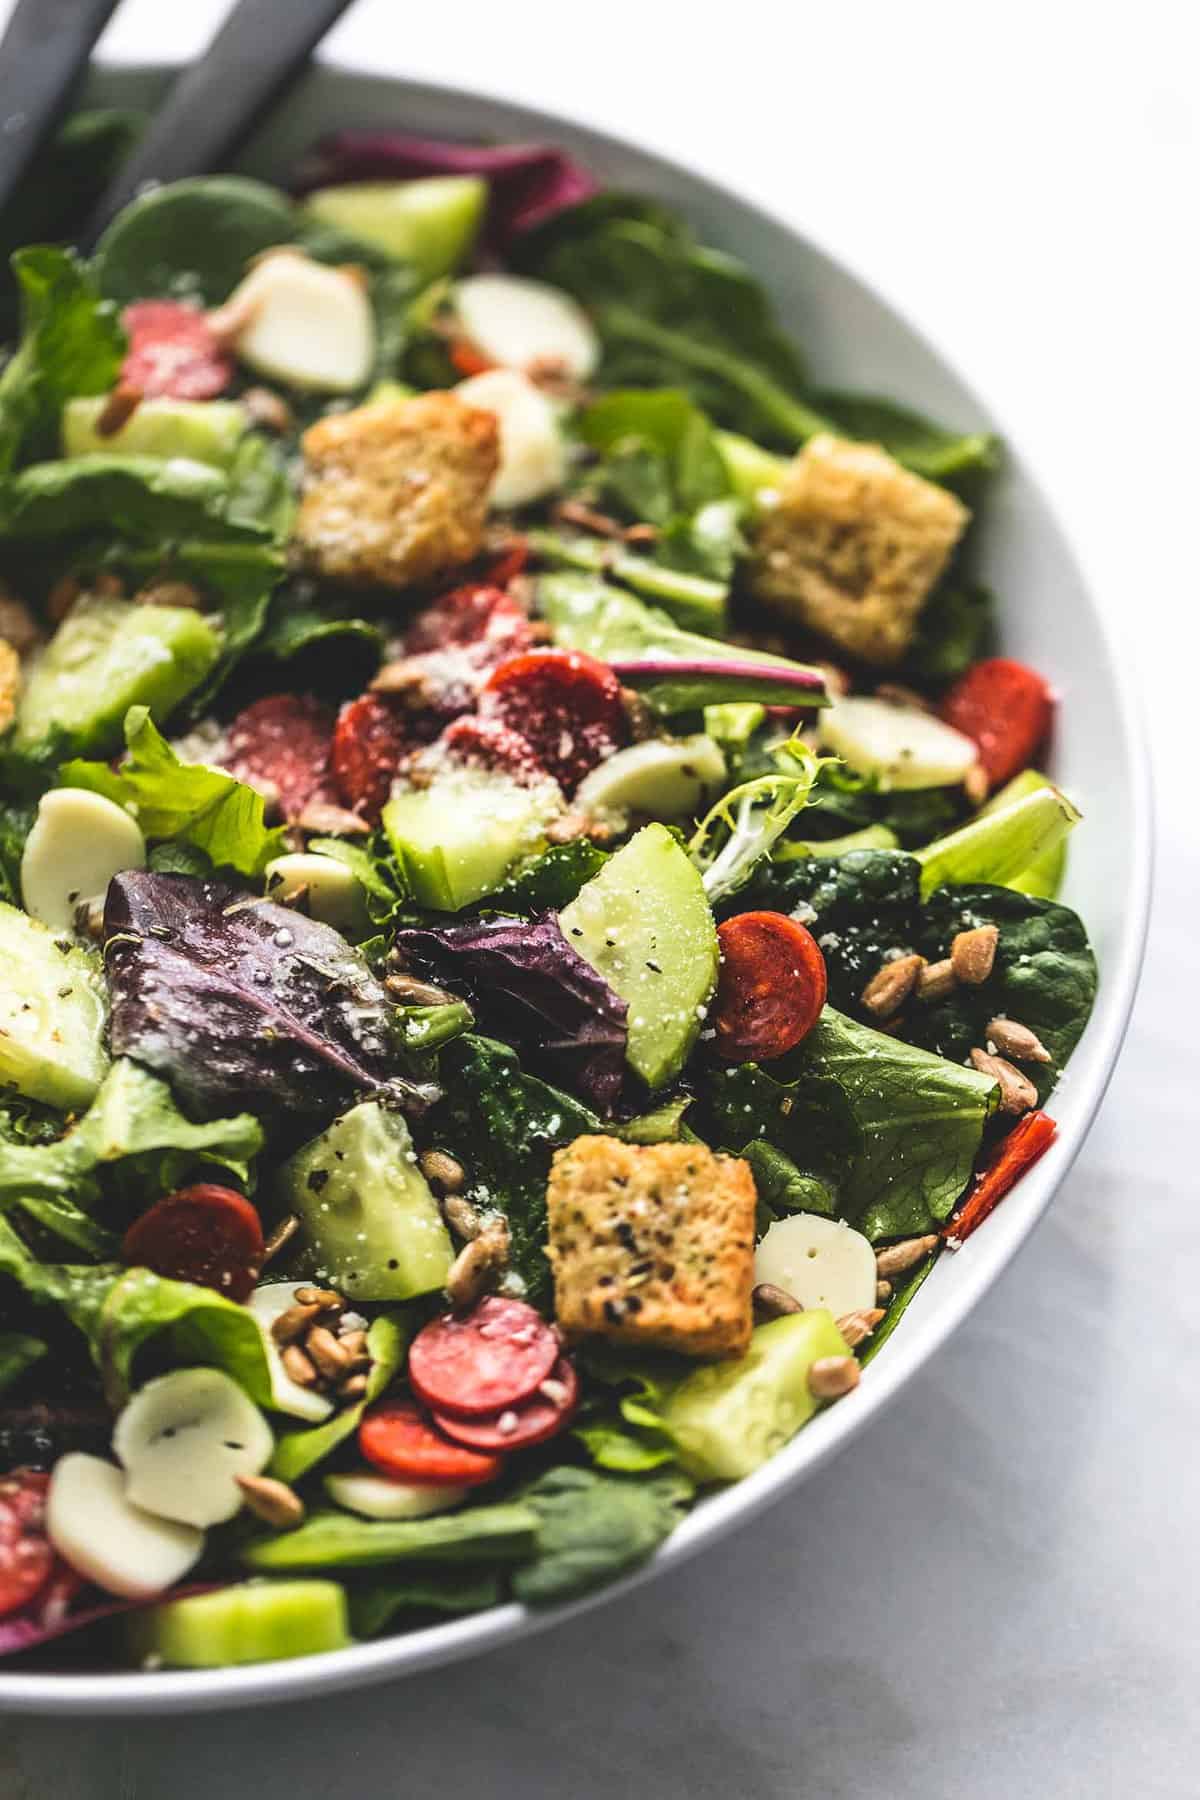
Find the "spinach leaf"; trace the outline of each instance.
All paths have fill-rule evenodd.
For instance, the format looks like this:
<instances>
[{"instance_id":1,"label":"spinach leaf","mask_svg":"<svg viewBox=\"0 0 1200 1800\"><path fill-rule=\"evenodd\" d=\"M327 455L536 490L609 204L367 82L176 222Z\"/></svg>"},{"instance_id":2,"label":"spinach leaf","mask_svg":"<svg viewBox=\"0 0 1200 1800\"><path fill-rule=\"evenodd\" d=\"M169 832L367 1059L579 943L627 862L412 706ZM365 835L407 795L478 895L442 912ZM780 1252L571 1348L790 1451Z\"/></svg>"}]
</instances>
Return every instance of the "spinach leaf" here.
<instances>
[{"instance_id":1,"label":"spinach leaf","mask_svg":"<svg viewBox=\"0 0 1200 1800\"><path fill-rule=\"evenodd\" d=\"M177 1185L197 1163L219 1164L244 1183L249 1177L251 1164L263 1145L262 1131L253 1115L245 1112L205 1124L192 1123L179 1111L166 1084L133 1063L120 1058L112 1064L87 1112L62 1136L51 1142L0 1142L0 1208L31 1195L54 1202L93 1205L99 1194L99 1172L119 1163L129 1163L130 1185L145 1187L153 1199Z\"/></svg>"},{"instance_id":2,"label":"spinach leaf","mask_svg":"<svg viewBox=\"0 0 1200 1800\"><path fill-rule=\"evenodd\" d=\"M236 542L269 538L270 526L229 516L229 476L213 467L190 460L98 453L85 458L29 464L0 487L0 533L10 538L36 540L104 530L161 549L165 542L179 538Z\"/></svg>"},{"instance_id":3,"label":"spinach leaf","mask_svg":"<svg viewBox=\"0 0 1200 1800\"><path fill-rule=\"evenodd\" d=\"M712 502L692 519L677 520L668 533L659 533L658 546L671 549L671 563L661 556L657 561L624 549L607 538L532 528L525 535L532 555L539 561L560 568L609 577L654 602L680 627L706 634L723 634L726 624L726 605L734 557L741 543L734 518L726 513L727 502Z\"/></svg>"},{"instance_id":4,"label":"spinach leaf","mask_svg":"<svg viewBox=\"0 0 1200 1800\"><path fill-rule=\"evenodd\" d=\"M562 1081L603 1112L610 1111L619 1097L624 1080L628 1005L565 937L554 914L533 921L501 917L439 927L401 928L394 939L405 957L455 987L464 986L482 1011L484 1023L500 1026L541 1065L558 1072Z\"/></svg>"},{"instance_id":5,"label":"spinach leaf","mask_svg":"<svg viewBox=\"0 0 1200 1800\"><path fill-rule=\"evenodd\" d=\"M147 297L185 298L210 307L225 300L243 275L250 260L272 246L295 241L299 216L284 194L268 185L234 175L194 177L151 189L128 204L109 225L97 247L92 269L101 293L122 305Z\"/></svg>"},{"instance_id":6,"label":"spinach leaf","mask_svg":"<svg viewBox=\"0 0 1200 1800\"><path fill-rule=\"evenodd\" d=\"M955 433L890 400L826 391L813 395L813 403L841 435L882 445L892 456L921 477L948 485L962 485L965 477L989 473L999 462L996 441L989 433Z\"/></svg>"},{"instance_id":7,"label":"spinach leaf","mask_svg":"<svg viewBox=\"0 0 1200 1800\"><path fill-rule=\"evenodd\" d=\"M480 1611L499 1604L504 1594L499 1575L473 1566L418 1567L403 1577L354 1584L349 1591L350 1618L354 1635L361 1640L379 1635L400 1615L444 1614L451 1615Z\"/></svg>"},{"instance_id":8,"label":"spinach leaf","mask_svg":"<svg viewBox=\"0 0 1200 1800\"><path fill-rule=\"evenodd\" d=\"M322 658L332 647L358 647L365 670L364 681L381 659L386 635L379 624L356 615L309 603L296 604L295 597L285 592L276 596L267 628L258 647L262 655L287 662L314 648Z\"/></svg>"},{"instance_id":9,"label":"spinach leaf","mask_svg":"<svg viewBox=\"0 0 1200 1800\"><path fill-rule=\"evenodd\" d=\"M12 265L20 292L23 318L21 342L0 376L0 474L6 474L22 457L57 455L60 413L67 398L105 393L117 378L126 342L111 305L101 302L82 264L69 251L37 246L17 252Z\"/></svg>"},{"instance_id":10,"label":"spinach leaf","mask_svg":"<svg viewBox=\"0 0 1200 1800\"><path fill-rule=\"evenodd\" d=\"M203 764L184 764L156 727L146 706L130 707L123 723L128 755L115 771L107 763L76 760L61 765L61 784L95 790L133 811L148 839L175 839L203 851L215 867L229 867L246 876L260 875L269 860L286 850L286 835L282 828L268 829L264 821L264 801L260 793L225 772Z\"/></svg>"},{"instance_id":11,"label":"spinach leaf","mask_svg":"<svg viewBox=\"0 0 1200 1800\"><path fill-rule=\"evenodd\" d=\"M798 1071L831 1078L841 1089L862 1141L839 1194L839 1206L871 1240L924 1233L946 1218L969 1179L985 1125L996 1101L996 1085L973 1070L878 1032L827 1007L817 1025L793 1055Z\"/></svg>"},{"instance_id":12,"label":"spinach leaf","mask_svg":"<svg viewBox=\"0 0 1200 1800\"><path fill-rule=\"evenodd\" d=\"M370 1521L332 1510L315 1511L297 1530L255 1538L241 1548L240 1558L248 1567L265 1571L362 1567L396 1563L466 1563L505 1564L522 1560L534 1553L538 1540L539 1520L533 1506L515 1501L474 1506L459 1512L409 1521Z\"/></svg>"},{"instance_id":13,"label":"spinach leaf","mask_svg":"<svg viewBox=\"0 0 1200 1800\"><path fill-rule=\"evenodd\" d=\"M6 797L0 801L0 900L13 905L21 905L20 868L25 842L36 818L37 808L36 802Z\"/></svg>"},{"instance_id":14,"label":"spinach leaf","mask_svg":"<svg viewBox=\"0 0 1200 1800\"><path fill-rule=\"evenodd\" d=\"M906 673L916 681L940 685L954 681L990 650L994 632L995 596L983 583L951 580L940 582L922 608L904 665Z\"/></svg>"},{"instance_id":15,"label":"spinach leaf","mask_svg":"<svg viewBox=\"0 0 1200 1800\"><path fill-rule=\"evenodd\" d=\"M589 1591L646 1560L677 1525L694 1493L693 1483L678 1470L664 1470L639 1478L598 1473L594 1470L566 1466L550 1469L523 1492L523 1499L539 1519L536 1556L514 1573L512 1586L515 1598L530 1605L550 1604Z\"/></svg>"},{"instance_id":16,"label":"spinach leaf","mask_svg":"<svg viewBox=\"0 0 1200 1800\"><path fill-rule=\"evenodd\" d=\"M917 1266L912 1274L895 1293L888 1304L886 1316L859 1355L860 1364L865 1367L879 1352L897 1326L910 1303L938 1260L939 1251Z\"/></svg>"},{"instance_id":17,"label":"spinach leaf","mask_svg":"<svg viewBox=\"0 0 1200 1800\"><path fill-rule=\"evenodd\" d=\"M511 1265L524 1281L529 1299L538 1305L548 1298L549 1270L545 1255L546 1227L546 1188L552 1151L582 1134L601 1129L598 1117L578 1101L522 1071L516 1055L506 1044L469 1034L443 1049L439 1064L446 1097L428 1118L429 1142L453 1154L467 1169L466 1195L478 1206L503 1211L511 1234Z\"/></svg>"},{"instance_id":18,"label":"spinach leaf","mask_svg":"<svg viewBox=\"0 0 1200 1800\"><path fill-rule=\"evenodd\" d=\"M1053 1063L1024 1066L1044 1101L1084 1031L1094 1002L1098 980L1096 962L1081 920L1071 908L1005 887L977 886L939 889L923 906L914 946L931 960L944 958L957 931L993 923L1000 932L992 975L981 987L959 987L943 1000L915 1009L910 1025L919 1042L957 1061L987 1042L986 1023L1000 1014L1032 1028L1052 1055Z\"/></svg>"},{"instance_id":19,"label":"spinach leaf","mask_svg":"<svg viewBox=\"0 0 1200 1800\"><path fill-rule=\"evenodd\" d=\"M601 1468L621 1473L641 1473L675 1460L675 1445L662 1428L660 1416L668 1395L693 1365L666 1352L633 1353L595 1339L579 1348L577 1357L588 1379L585 1402L571 1434L583 1444L593 1462Z\"/></svg>"},{"instance_id":20,"label":"spinach leaf","mask_svg":"<svg viewBox=\"0 0 1200 1800\"><path fill-rule=\"evenodd\" d=\"M741 1154L752 1170L759 1204L766 1222L790 1212L801 1211L834 1217L836 1209L833 1186L815 1174L802 1172L793 1159L769 1142L759 1139L745 1145Z\"/></svg>"},{"instance_id":21,"label":"spinach leaf","mask_svg":"<svg viewBox=\"0 0 1200 1800\"><path fill-rule=\"evenodd\" d=\"M771 1071L754 1063L714 1070L705 1083L698 1123L700 1134L722 1148L745 1155L751 1162L760 1198L773 1212L796 1207L828 1215L852 1209L848 1193L853 1170L866 1151L865 1135L840 1082L822 1070L797 1070L792 1057L773 1063Z\"/></svg>"},{"instance_id":22,"label":"spinach leaf","mask_svg":"<svg viewBox=\"0 0 1200 1800\"><path fill-rule=\"evenodd\" d=\"M407 1344L407 1330L399 1313L382 1313L371 1323L367 1333L367 1350L371 1358L366 1390L361 1400L336 1412L322 1424L285 1430L278 1435L270 1466L271 1473L290 1484L299 1480L356 1432L365 1411L391 1384L402 1364Z\"/></svg>"},{"instance_id":23,"label":"spinach leaf","mask_svg":"<svg viewBox=\"0 0 1200 1800\"><path fill-rule=\"evenodd\" d=\"M253 1097L257 1113L269 1127L307 1126L369 1092L417 1111L437 1097L436 1087L409 1076L392 1034L388 998L359 954L332 928L219 881L125 871L110 883L105 911L106 959L112 1005L110 1035L114 1054L130 1056L168 1078L184 1103L203 1117Z\"/></svg>"},{"instance_id":24,"label":"spinach leaf","mask_svg":"<svg viewBox=\"0 0 1200 1800\"><path fill-rule=\"evenodd\" d=\"M232 1375L256 1404L269 1408L272 1400L270 1372L260 1329L248 1310L209 1289L164 1279L147 1270L112 1264L89 1266L51 1264L34 1259L4 1220L0 1218L0 1275L10 1276L37 1305L56 1305L85 1337L110 1407L119 1408L131 1392L133 1364L142 1347L161 1335L171 1360L216 1365Z\"/></svg>"},{"instance_id":25,"label":"spinach leaf","mask_svg":"<svg viewBox=\"0 0 1200 1800\"><path fill-rule=\"evenodd\" d=\"M531 914L561 910L575 898L581 889L605 864L608 855L588 838L577 838L566 843L552 846L519 864L488 897L488 905L501 911Z\"/></svg>"},{"instance_id":26,"label":"spinach leaf","mask_svg":"<svg viewBox=\"0 0 1200 1800\"><path fill-rule=\"evenodd\" d=\"M707 502L727 497L731 490L727 469L716 443L711 424L683 392L655 389L620 391L603 396L584 411L577 426L583 441L607 460L603 481L624 512L634 519L665 527L680 513L693 513ZM639 467L652 472L646 485L640 485ZM634 482L632 489L621 488L627 474Z\"/></svg>"},{"instance_id":27,"label":"spinach leaf","mask_svg":"<svg viewBox=\"0 0 1200 1800\"><path fill-rule=\"evenodd\" d=\"M47 1352L47 1345L39 1339L28 1334L3 1330L0 1334L0 1395L17 1383L27 1370L39 1361Z\"/></svg>"}]
</instances>

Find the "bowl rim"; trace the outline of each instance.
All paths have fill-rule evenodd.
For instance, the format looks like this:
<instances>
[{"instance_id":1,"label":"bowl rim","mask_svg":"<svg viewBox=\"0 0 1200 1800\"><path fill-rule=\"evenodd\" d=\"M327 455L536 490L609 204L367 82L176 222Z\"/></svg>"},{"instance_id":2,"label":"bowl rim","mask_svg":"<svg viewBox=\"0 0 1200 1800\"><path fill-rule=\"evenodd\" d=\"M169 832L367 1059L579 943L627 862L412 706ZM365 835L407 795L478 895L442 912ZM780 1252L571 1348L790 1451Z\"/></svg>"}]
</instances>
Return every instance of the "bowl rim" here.
<instances>
[{"instance_id":1,"label":"bowl rim","mask_svg":"<svg viewBox=\"0 0 1200 1800\"><path fill-rule=\"evenodd\" d=\"M1117 700L1116 735L1126 755L1131 819L1123 925L1105 965L1100 1001L1088 1027L1092 1066L1085 1093L1072 1089L1072 1115L1038 1165L1021 1183L1019 1209L1010 1202L1005 1214L1021 1220L1005 1239L983 1240L978 1254L956 1258L956 1290L943 1301L936 1329L908 1347L902 1335L852 1397L820 1414L756 1473L704 1500L644 1565L588 1594L541 1610L510 1602L443 1623L295 1660L187 1671L51 1673L0 1670L0 1713L132 1716L192 1712L277 1703L374 1684L483 1654L618 1600L756 1517L848 1445L948 1340L1032 1234L1073 1165L1107 1090L1128 1028L1144 958L1153 883L1154 837L1151 766L1141 698L1128 680L1113 679ZM308 80L350 76L460 112L482 106L535 124L539 134L589 137L600 146L629 153L791 239L798 255L828 262L849 278L947 370L1004 440L1009 457L1041 500L1064 557L1075 566L1109 671L1134 668L1119 607L1100 599L1105 585L1067 528L1051 485L985 393L854 260L814 239L800 226L747 198L712 173L575 114L566 115L479 87L405 78L367 70L347 59L320 59ZM126 58L93 64L93 75L169 76L170 64Z\"/></svg>"}]
</instances>

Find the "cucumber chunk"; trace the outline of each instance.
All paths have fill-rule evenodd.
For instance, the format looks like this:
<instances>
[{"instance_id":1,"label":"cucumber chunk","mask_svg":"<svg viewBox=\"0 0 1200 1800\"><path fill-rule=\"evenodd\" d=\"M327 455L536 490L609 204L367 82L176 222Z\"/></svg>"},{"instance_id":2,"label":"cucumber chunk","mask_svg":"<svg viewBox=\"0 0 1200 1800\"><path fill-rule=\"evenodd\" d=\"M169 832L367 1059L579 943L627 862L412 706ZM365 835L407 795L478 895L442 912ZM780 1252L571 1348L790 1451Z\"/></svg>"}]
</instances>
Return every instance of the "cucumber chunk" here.
<instances>
[{"instance_id":1,"label":"cucumber chunk","mask_svg":"<svg viewBox=\"0 0 1200 1800\"><path fill-rule=\"evenodd\" d=\"M457 911L495 889L514 862L542 848L545 824L561 809L561 796L551 782L528 788L497 772L467 768L446 769L429 787L395 793L383 809L383 827L419 905L445 911Z\"/></svg>"},{"instance_id":2,"label":"cucumber chunk","mask_svg":"<svg viewBox=\"0 0 1200 1800\"><path fill-rule=\"evenodd\" d=\"M370 181L337 185L314 192L302 205L302 212L378 248L396 259L412 263L423 281L430 281L448 273L460 263L475 240L487 200L487 184L478 177L446 176L400 182Z\"/></svg>"},{"instance_id":3,"label":"cucumber chunk","mask_svg":"<svg viewBox=\"0 0 1200 1800\"><path fill-rule=\"evenodd\" d=\"M279 1193L287 1209L298 1214L318 1273L351 1298L365 1300L402 1300L441 1289L453 1260L453 1247L436 1201L416 1162L408 1126L402 1115L370 1100L349 1110L287 1160L279 1174Z\"/></svg>"},{"instance_id":4,"label":"cucumber chunk","mask_svg":"<svg viewBox=\"0 0 1200 1800\"><path fill-rule=\"evenodd\" d=\"M241 1582L213 1592L176 1599L131 1616L126 1622L126 1645L135 1662L189 1668L219 1667L293 1658L345 1648L351 1641L345 1592L338 1583L321 1579Z\"/></svg>"},{"instance_id":5,"label":"cucumber chunk","mask_svg":"<svg viewBox=\"0 0 1200 1800\"><path fill-rule=\"evenodd\" d=\"M823 1357L848 1355L848 1348L829 1310L817 1309L781 1317L755 1329L747 1354L736 1362L708 1365L685 1378L666 1401L661 1413L684 1470L700 1481L741 1479L765 1463L813 1416L819 1404L808 1388L808 1374L813 1363Z\"/></svg>"},{"instance_id":6,"label":"cucumber chunk","mask_svg":"<svg viewBox=\"0 0 1200 1800\"><path fill-rule=\"evenodd\" d=\"M89 596L77 602L32 670L19 707L14 742L17 751L28 752L59 731L65 735L64 751L108 753L119 745L124 715L131 705L146 704L160 723L214 666L220 649L217 633L194 609L139 605L123 600Z\"/></svg>"},{"instance_id":7,"label":"cucumber chunk","mask_svg":"<svg viewBox=\"0 0 1200 1800\"><path fill-rule=\"evenodd\" d=\"M960 784L979 756L975 742L931 714L872 697L853 696L839 699L820 716L817 728L822 746L832 750L858 773L876 778L883 790L911 790Z\"/></svg>"},{"instance_id":8,"label":"cucumber chunk","mask_svg":"<svg viewBox=\"0 0 1200 1800\"><path fill-rule=\"evenodd\" d=\"M99 958L89 951L73 945L15 907L0 902L0 1081L25 1096L68 1110L82 1110L91 1103L110 1061L103 1044L107 1009Z\"/></svg>"},{"instance_id":9,"label":"cucumber chunk","mask_svg":"<svg viewBox=\"0 0 1200 1800\"><path fill-rule=\"evenodd\" d=\"M576 803L584 812L620 827L633 815L649 815L661 818L689 818L705 810L713 794L727 775L725 758L718 744L708 735L698 734L680 739L651 739L622 748L591 771L576 790Z\"/></svg>"},{"instance_id":10,"label":"cucumber chunk","mask_svg":"<svg viewBox=\"0 0 1200 1800\"><path fill-rule=\"evenodd\" d=\"M718 958L716 930L700 876L674 836L657 822L645 827L617 852L559 916L560 926L572 945L628 1004L627 1061L651 1089L662 1085L680 1071L696 1039L717 979Z\"/></svg>"},{"instance_id":11,"label":"cucumber chunk","mask_svg":"<svg viewBox=\"0 0 1200 1800\"><path fill-rule=\"evenodd\" d=\"M103 436L97 427L108 402L107 396L70 399L62 411L62 451L68 459L96 453L154 456L165 459L181 457L223 469L228 468L249 424L245 409L234 401L193 401L164 398L143 400L123 426L115 432Z\"/></svg>"}]
</instances>

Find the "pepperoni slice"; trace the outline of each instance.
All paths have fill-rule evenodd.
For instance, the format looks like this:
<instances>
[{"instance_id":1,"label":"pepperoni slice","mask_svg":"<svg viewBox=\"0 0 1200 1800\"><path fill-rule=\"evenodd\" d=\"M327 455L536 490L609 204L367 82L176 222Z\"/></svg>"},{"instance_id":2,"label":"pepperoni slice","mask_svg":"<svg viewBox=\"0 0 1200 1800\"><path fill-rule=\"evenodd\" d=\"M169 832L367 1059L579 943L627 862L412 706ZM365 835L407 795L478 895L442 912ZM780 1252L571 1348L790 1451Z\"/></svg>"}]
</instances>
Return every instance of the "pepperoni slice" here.
<instances>
[{"instance_id":1,"label":"pepperoni slice","mask_svg":"<svg viewBox=\"0 0 1200 1800\"><path fill-rule=\"evenodd\" d=\"M440 742L447 754L470 766L507 774L523 786L547 781L547 772L526 739L514 730L494 719L482 719L472 715L460 718L447 728Z\"/></svg>"},{"instance_id":2,"label":"pepperoni slice","mask_svg":"<svg viewBox=\"0 0 1200 1800\"><path fill-rule=\"evenodd\" d=\"M481 1451L511 1451L530 1447L552 1437L569 1422L577 1406L579 1385L573 1364L565 1357L560 1357L548 1378L531 1397L514 1406L480 1418L465 1419L441 1412L434 1412L434 1423L447 1435L459 1443Z\"/></svg>"},{"instance_id":3,"label":"pepperoni slice","mask_svg":"<svg viewBox=\"0 0 1200 1800\"><path fill-rule=\"evenodd\" d=\"M421 741L414 734L403 706L378 694L368 693L342 707L338 716L332 740L331 765L342 802L372 822L377 820L402 762Z\"/></svg>"},{"instance_id":4,"label":"pepperoni slice","mask_svg":"<svg viewBox=\"0 0 1200 1800\"><path fill-rule=\"evenodd\" d=\"M497 583L473 583L451 590L417 615L405 635L404 648L411 655L471 646L475 652L472 661L482 670L526 649L532 641L532 627L523 609Z\"/></svg>"},{"instance_id":5,"label":"pepperoni slice","mask_svg":"<svg viewBox=\"0 0 1200 1800\"><path fill-rule=\"evenodd\" d=\"M386 1477L405 1482L473 1486L490 1482L502 1471L502 1459L450 1440L410 1401L392 1401L375 1408L363 1418L357 1435L363 1456Z\"/></svg>"},{"instance_id":6,"label":"pepperoni slice","mask_svg":"<svg viewBox=\"0 0 1200 1800\"><path fill-rule=\"evenodd\" d=\"M1001 786L1029 764L1049 733L1053 714L1053 699L1047 682L1035 671L1012 659L992 658L975 663L950 690L942 703L941 716L945 721L975 741L991 787Z\"/></svg>"},{"instance_id":7,"label":"pepperoni slice","mask_svg":"<svg viewBox=\"0 0 1200 1800\"><path fill-rule=\"evenodd\" d=\"M255 1285L263 1260L264 1242L259 1217L253 1205L236 1190L213 1184L198 1184L179 1190L154 1204L127 1230L122 1247L123 1260L129 1265L147 1268L164 1277L211 1288L238 1302L245 1301Z\"/></svg>"},{"instance_id":8,"label":"pepperoni slice","mask_svg":"<svg viewBox=\"0 0 1200 1800\"><path fill-rule=\"evenodd\" d=\"M335 802L338 797L333 783L330 758L334 722L332 712L313 697L279 693L257 700L237 715L228 728L225 766L239 779L276 797L284 818L294 822L313 801Z\"/></svg>"},{"instance_id":9,"label":"pepperoni slice","mask_svg":"<svg viewBox=\"0 0 1200 1800\"><path fill-rule=\"evenodd\" d=\"M470 1418L496 1413L530 1397L552 1370L560 1355L559 1337L534 1308L519 1300L488 1296L467 1315L446 1314L430 1322L416 1336L409 1350L408 1373L411 1385L421 1399L437 1412Z\"/></svg>"},{"instance_id":10,"label":"pepperoni slice","mask_svg":"<svg viewBox=\"0 0 1200 1800\"><path fill-rule=\"evenodd\" d=\"M50 1476L40 1471L20 1469L0 1479L0 1617L10 1614L25 1606L38 1595L52 1575L57 1558L44 1530L45 1501Z\"/></svg>"},{"instance_id":11,"label":"pepperoni slice","mask_svg":"<svg viewBox=\"0 0 1200 1800\"><path fill-rule=\"evenodd\" d=\"M501 663L488 679L479 701L482 716L498 719L527 738L538 758L570 794L586 774L628 740L628 722L621 698L620 683L611 668L580 651L533 650Z\"/></svg>"},{"instance_id":12,"label":"pepperoni slice","mask_svg":"<svg viewBox=\"0 0 1200 1800\"><path fill-rule=\"evenodd\" d=\"M144 398L167 397L192 400L212 399L222 393L233 378L234 366L200 309L174 301L143 300L126 307L121 319L130 344L122 366L121 381L139 390Z\"/></svg>"},{"instance_id":13,"label":"pepperoni slice","mask_svg":"<svg viewBox=\"0 0 1200 1800\"><path fill-rule=\"evenodd\" d=\"M718 927L721 964L714 1013L716 1048L721 1056L729 1061L768 1060L783 1055L801 1041L813 1027L825 1003L827 988L826 966L820 948L806 928L785 914L764 911L739 914Z\"/></svg>"}]
</instances>

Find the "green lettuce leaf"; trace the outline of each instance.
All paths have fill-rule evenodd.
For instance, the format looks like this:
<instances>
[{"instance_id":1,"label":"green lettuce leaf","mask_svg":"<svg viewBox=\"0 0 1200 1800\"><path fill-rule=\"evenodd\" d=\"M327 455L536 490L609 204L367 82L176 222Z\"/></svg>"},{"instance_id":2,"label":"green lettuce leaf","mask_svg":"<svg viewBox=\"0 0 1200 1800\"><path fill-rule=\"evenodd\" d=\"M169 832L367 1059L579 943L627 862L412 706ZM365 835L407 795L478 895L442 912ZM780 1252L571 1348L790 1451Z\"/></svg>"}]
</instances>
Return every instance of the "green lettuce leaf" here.
<instances>
[{"instance_id":1,"label":"green lettuce leaf","mask_svg":"<svg viewBox=\"0 0 1200 1800\"><path fill-rule=\"evenodd\" d=\"M31 463L0 486L0 531L7 537L26 540L59 539L103 530L136 543L160 546L180 538L234 542L269 540L271 526L229 514L231 491L228 476L208 465L182 458L164 459L142 456L99 453L77 459Z\"/></svg>"},{"instance_id":2,"label":"green lettuce leaf","mask_svg":"<svg viewBox=\"0 0 1200 1800\"><path fill-rule=\"evenodd\" d=\"M252 1569L267 1571L375 1566L396 1563L468 1563L503 1564L525 1559L536 1549L539 1521L533 1506L514 1501L474 1506L459 1512L408 1521L371 1521L330 1509L313 1513L299 1529L251 1539L240 1551L241 1561Z\"/></svg>"},{"instance_id":3,"label":"green lettuce leaf","mask_svg":"<svg viewBox=\"0 0 1200 1800\"><path fill-rule=\"evenodd\" d=\"M20 293L23 319L20 344L0 376L0 474L6 474L20 461L30 456L49 457L58 453L57 435L62 405L72 396L104 394L117 379L126 343L113 305L100 299L83 264L69 251L44 246L18 250L11 262Z\"/></svg>"},{"instance_id":4,"label":"green lettuce leaf","mask_svg":"<svg viewBox=\"0 0 1200 1800\"><path fill-rule=\"evenodd\" d=\"M47 1354L47 1345L38 1338L21 1332L3 1331L0 1335L0 1395L17 1382L25 1372Z\"/></svg>"},{"instance_id":5,"label":"green lettuce leaf","mask_svg":"<svg viewBox=\"0 0 1200 1800\"><path fill-rule=\"evenodd\" d=\"M128 757L115 772L107 763L72 760L60 767L60 783L95 790L133 811L147 838L178 840L202 850L216 867L228 867L246 876L260 875L268 862L286 850L285 830L265 826L263 798L257 791L223 771L200 764L184 764L156 727L146 707L131 707L124 720Z\"/></svg>"},{"instance_id":6,"label":"green lettuce leaf","mask_svg":"<svg viewBox=\"0 0 1200 1800\"><path fill-rule=\"evenodd\" d=\"M538 1518L536 1555L513 1574L514 1597L530 1605L551 1604L591 1590L646 1560L675 1528L695 1492L692 1482L676 1468L637 1477L605 1474L589 1469L566 1466L550 1469L524 1491L522 1498Z\"/></svg>"}]
</instances>

